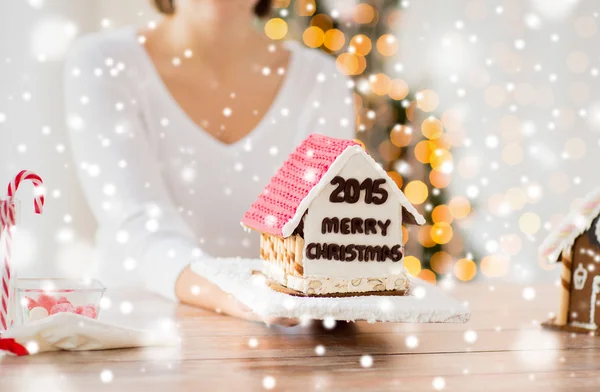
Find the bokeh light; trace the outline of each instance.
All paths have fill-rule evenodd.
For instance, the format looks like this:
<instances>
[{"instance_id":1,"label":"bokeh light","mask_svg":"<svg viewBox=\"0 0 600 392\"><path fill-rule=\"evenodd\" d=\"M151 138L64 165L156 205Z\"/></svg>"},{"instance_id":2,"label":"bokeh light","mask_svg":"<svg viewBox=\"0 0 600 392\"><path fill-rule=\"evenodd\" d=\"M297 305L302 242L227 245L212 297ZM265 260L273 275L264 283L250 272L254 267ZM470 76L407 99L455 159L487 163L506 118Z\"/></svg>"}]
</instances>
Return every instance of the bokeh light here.
<instances>
[{"instance_id":1,"label":"bokeh light","mask_svg":"<svg viewBox=\"0 0 600 392\"><path fill-rule=\"evenodd\" d=\"M445 222L440 222L434 224L431 228L430 234L433 241L438 244L447 244L451 240L453 235L453 231L451 225Z\"/></svg>"},{"instance_id":2,"label":"bokeh light","mask_svg":"<svg viewBox=\"0 0 600 392\"><path fill-rule=\"evenodd\" d=\"M372 92L378 95L382 96L386 95L389 91L391 86L391 80L387 75L383 73L372 75L369 79L370 84Z\"/></svg>"},{"instance_id":3,"label":"bokeh light","mask_svg":"<svg viewBox=\"0 0 600 392\"><path fill-rule=\"evenodd\" d=\"M426 138L431 139L437 139L441 137L443 133L443 127L441 121L434 116L430 116L421 123L421 129L422 133Z\"/></svg>"},{"instance_id":4,"label":"bokeh light","mask_svg":"<svg viewBox=\"0 0 600 392\"><path fill-rule=\"evenodd\" d=\"M312 16L316 11L316 5L315 0L296 0L295 3L295 10L298 16Z\"/></svg>"},{"instance_id":5,"label":"bokeh light","mask_svg":"<svg viewBox=\"0 0 600 392\"><path fill-rule=\"evenodd\" d=\"M433 152L437 146L430 141L424 140L416 144L414 151L415 157L419 162L424 163L430 163L430 158Z\"/></svg>"},{"instance_id":6,"label":"bokeh light","mask_svg":"<svg viewBox=\"0 0 600 392\"><path fill-rule=\"evenodd\" d=\"M480 269L483 274L488 277L502 277L508 275L509 265L509 261L507 257L502 255L489 255L484 257L481 261Z\"/></svg>"},{"instance_id":7,"label":"bokeh light","mask_svg":"<svg viewBox=\"0 0 600 392\"><path fill-rule=\"evenodd\" d=\"M402 188L403 184L403 180L402 176L399 173L393 171L387 172L387 173L398 187L400 189Z\"/></svg>"},{"instance_id":8,"label":"bokeh light","mask_svg":"<svg viewBox=\"0 0 600 392\"><path fill-rule=\"evenodd\" d=\"M435 273L428 269L424 269L419 272L418 277L423 280L432 284L435 284L437 279Z\"/></svg>"},{"instance_id":9,"label":"bokeh light","mask_svg":"<svg viewBox=\"0 0 600 392\"><path fill-rule=\"evenodd\" d=\"M434 271L439 274L446 274L450 272L452 267L452 256L448 253L444 251L440 251L433 254L430 261L431 266Z\"/></svg>"},{"instance_id":10,"label":"bokeh light","mask_svg":"<svg viewBox=\"0 0 600 392\"><path fill-rule=\"evenodd\" d=\"M464 281L470 281L476 276L477 272L477 267L476 263L472 260L465 258L461 258L463 259L458 260L454 266L454 273L457 279Z\"/></svg>"},{"instance_id":11,"label":"bokeh light","mask_svg":"<svg viewBox=\"0 0 600 392\"><path fill-rule=\"evenodd\" d=\"M315 48L319 47L324 43L325 35L323 31L320 27L314 26L310 26L304 31L303 36L303 40L304 44L311 48Z\"/></svg>"},{"instance_id":12,"label":"bokeh light","mask_svg":"<svg viewBox=\"0 0 600 392\"><path fill-rule=\"evenodd\" d=\"M437 109L439 102L439 98L436 92L432 90L427 89L420 91L416 94L417 103L417 107L425 112L431 112Z\"/></svg>"},{"instance_id":13,"label":"bokeh light","mask_svg":"<svg viewBox=\"0 0 600 392\"><path fill-rule=\"evenodd\" d=\"M383 34L377 41L376 45L377 49L381 55L386 56L392 56L396 54L398 50L399 45L397 39L394 35L390 34Z\"/></svg>"},{"instance_id":14,"label":"bokeh light","mask_svg":"<svg viewBox=\"0 0 600 392\"><path fill-rule=\"evenodd\" d=\"M354 21L359 24L368 24L374 21L375 17L375 10L372 6L368 4L361 3L356 5L353 16Z\"/></svg>"},{"instance_id":15,"label":"bokeh light","mask_svg":"<svg viewBox=\"0 0 600 392\"><path fill-rule=\"evenodd\" d=\"M363 34L358 34L352 38L349 45L350 51L360 55L365 56L369 54L372 48L372 43L370 38Z\"/></svg>"},{"instance_id":16,"label":"bokeh light","mask_svg":"<svg viewBox=\"0 0 600 392\"><path fill-rule=\"evenodd\" d=\"M432 170L429 174L429 178L431 185L435 187L440 189L448 187L451 181L451 174L449 174L434 170Z\"/></svg>"},{"instance_id":17,"label":"bokeh light","mask_svg":"<svg viewBox=\"0 0 600 392\"><path fill-rule=\"evenodd\" d=\"M405 188L404 192L408 200L413 204L418 205L423 203L427 199L428 195L428 188L426 184L419 180L415 180L408 183Z\"/></svg>"},{"instance_id":18,"label":"bokeh light","mask_svg":"<svg viewBox=\"0 0 600 392\"><path fill-rule=\"evenodd\" d=\"M471 209L470 203L467 198L460 196L452 198L449 204L450 211L454 218L458 219L462 219L466 218L469 214Z\"/></svg>"},{"instance_id":19,"label":"bokeh light","mask_svg":"<svg viewBox=\"0 0 600 392\"><path fill-rule=\"evenodd\" d=\"M339 71L347 75L352 75L356 74L359 68L359 62L358 58L355 54L349 53L342 53L337 57L336 62L337 67Z\"/></svg>"},{"instance_id":20,"label":"bokeh light","mask_svg":"<svg viewBox=\"0 0 600 392\"><path fill-rule=\"evenodd\" d=\"M283 39L287 35L288 31L288 27L287 22L280 18L271 18L265 25L264 29L265 33L270 39L277 40Z\"/></svg>"},{"instance_id":21,"label":"bokeh light","mask_svg":"<svg viewBox=\"0 0 600 392\"><path fill-rule=\"evenodd\" d=\"M400 79L395 79L391 81L390 89L388 93L390 97L395 100L403 100L408 96L409 90L408 84L404 80Z\"/></svg>"},{"instance_id":22,"label":"bokeh light","mask_svg":"<svg viewBox=\"0 0 600 392\"><path fill-rule=\"evenodd\" d=\"M436 246L436 242L432 239L431 234L431 230L432 226L430 225L424 225L419 228L418 237L418 241L423 247L430 248Z\"/></svg>"},{"instance_id":23,"label":"bokeh light","mask_svg":"<svg viewBox=\"0 0 600 392\"><path fill-rule=\"evenodd\" d=\"M332 51L338 51L344 47L345 41L345 35L340 30L336 29L330 29L325 33L324 40L325 47Z\"/></svg>"},{"instance_id":24,"label":"bokeh light","mask_svg":"<svg viewBox=\"0 0 600 392\"><path fill-rule=\"evenodd\" d=\"M434 223L438 223L443 222L451 224L454 218L448 206L442 204L435 207L432 212L431 216Z\"/></svg>"},{"instance_id":25,"label":"bokeh light","mask_svg":"<svg viewBox=\"0 0 600 392\"><path fill-rule=\"evenodd\" d=\"M421 270L421 263L419 259L413 256L408 256L404 257L404 265L408 273L413 276L417 276Z\"/></svg>"},{"instance_id":26,"label":"bokeh light","mask_svg":"<svg viewBox=\"0 0 600 392\"><path fill-rule=\"evenodd\" d=\"M399 147L405 147L409 145L411 141L412 137L412 128L408 127L404 125L396 124L393 128L390 134L390 139L393 144Z\"/></svg>"}]
</instances>

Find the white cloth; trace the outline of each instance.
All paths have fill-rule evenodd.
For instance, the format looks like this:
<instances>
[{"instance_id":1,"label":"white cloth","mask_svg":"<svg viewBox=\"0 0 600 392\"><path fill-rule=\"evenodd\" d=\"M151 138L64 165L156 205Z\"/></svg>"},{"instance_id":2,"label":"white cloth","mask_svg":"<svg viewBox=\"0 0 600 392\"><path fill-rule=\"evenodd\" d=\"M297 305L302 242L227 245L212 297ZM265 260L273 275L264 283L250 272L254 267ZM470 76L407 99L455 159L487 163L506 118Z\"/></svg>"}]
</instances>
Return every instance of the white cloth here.
<instances>
[{"instance_id":1,"label":"white cloth","mask_svg":"<svg viewBox=\"0 0 600 392\"><path fill-rule=\"evenodd\" d=\"M265 280L261 275L253 276L253 271L261 269L262 259L222 259L217 262L199 260L192 263L191 267L194 272L204 277L235 297L259 315L265 318L275 317L324 320L329 319L348 321L366 320L370 322L437 323L466 323L470 317L470 311L467 305L453 298L440 287L434 286L414 277L410 277L411 283L411 294L406 296L368 296L319 298L311 297L296 297L274 291L265 285Z\"/></svg>"},{"instance_id":2,"label":"white cloth","mask_svg":"<svg viewBox=\"0 0 600 392\"><path fill-rule=\"evenodd\" d=\"M143 47L138 43L135 29L128 28L111 32L90 35L80 39L71 50L66 64L66 110L72 149L85 195L98 222L97 243L100 257L99 276L107 286L140 283L165 296L174 298L174 283L180 272L194 257L231 256L255 257L258 253L258 234L244 232L239 225L241 217L294 147L309 134L317 132L340 138L352 138L355 127L352 99L346 78L337 72L334 61L324 54L293 43L286 45L292 54L285 79L277 97L259 125L244 139L232 145L220 143L193 123L169 93Z\"/></svg>"},{"instance_id":3,"label":"white cloth","mask_svg":"<svg viewBox=\"0 0 600 392\"><path fill-rule=\"evenodd\" d=\"M1 339L12 339L27 349L29 355L45 352L62 350L73 351L89 351L154 346L167 346L180 344L181 338L174 332L168 332L163 330L149 331L138 330L123 326L114 325L72 313L65 312L56 314L22 326L14 327L3 333Z\"/></svg>"}]
</instances>

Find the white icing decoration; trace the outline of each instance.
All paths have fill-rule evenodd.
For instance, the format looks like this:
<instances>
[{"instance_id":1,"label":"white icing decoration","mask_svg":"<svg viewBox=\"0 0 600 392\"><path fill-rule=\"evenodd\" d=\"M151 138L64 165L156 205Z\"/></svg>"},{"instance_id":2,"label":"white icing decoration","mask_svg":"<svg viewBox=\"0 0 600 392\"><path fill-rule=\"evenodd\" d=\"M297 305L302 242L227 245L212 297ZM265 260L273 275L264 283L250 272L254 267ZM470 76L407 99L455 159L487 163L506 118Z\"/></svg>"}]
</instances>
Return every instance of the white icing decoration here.
<instances>
[{"instance_id":1,"label":"white icing decoration","mask_svg":"<svg viewBox=\"0 0 600 392\"><path fill-rule=\"evenodd\" d=\"M304 274L308 276L317 276L339 278L385 277L403 268L403 260L395 262L389 259L382 262L376 261L362 262L357 259L353 261L342 261L322 259L307 259L306 254L306 248L310 243L347 245L351 244L380 246L387 245L390 249L394 246L402 244L402 207L394 198L393 187L397 189L397 185L386 183L381 187L388 192L388 200L382 205L366 204L364 196L366 192L362 191L359 201L353 204L345 203L332 203L329 199L330 195L338 187L327 182L322 188L321 192L314 198L305 218L304 225L305 247L303 253ZM382 221L391 220L386 236L381 235L381 230L377 227L377 234L352 234L330 233L322 234L321 227L323 219L328 217L345 218L359 218L366 219L371 218ZM346 179L353 178L361 182L367 178L377 179L382 177L373 167L365 154L355 153L336 174Z\"/></svg>"},{"instance_id":2,"label":"white icing decoration","mask_svg":"<svg viewBox=\"0 0 600 392\"><path fill-rule=\"evenodd\" d=\"M306 197L302 200L298 206L294 216L282 227L282 234L284 238L290 236L298 226L303 216L320 193L342 169L351 158L356 155L361 155L365 157L370 165L377 173L379 177L386 179L387 184L393 185L391 188L393 192L389 195L391 199L395 196L398 202L414 217L416 222L420 225L424 224L425 220L408 200L403 193L395 184L382 167L367 154L362 147L356 145L347 148L336 158L327 171L320 180L310 191Z\"/></svg>"},{"instance_id":3,"label":"white icing decoration","mask_svg":"<svg viewBox=\"0 0 600 392\"><path fill-rule=\"evenodd\" d=\"M592 222L600 213L600 188L597 188L589 193L580 204L579 208L570 212L560 225L553 230L546 238L539 248L539 253L552 263L557 262L562 252L569 249L573 246L575 239L590 228ZM583 210L585 206L593 203L598 202L596 206L588 211ZM600 230L596 224L595 233L600 242Z\"/></svg>"},{"instance_id":4,"label":"white icing decoration","mask_svg":"<svg viewBox=\"0 0 600 392\"><path fill-rule=\"evenodd\" d=\"M581 290L584 288L586 280L587 280L588 272L583 266L580 262L577 268L574 272L574 286L575 290Z\"/></svg>"},{"instance_id":5,"label":"white icing decoration","mask_svg":"<svg viewBox=\"0 0 600 392\"><path fill-rule=\"evenodd\" d=\"M576 321L570 322L571 325L587 329L594 330L598 329L598 325L595 322L596 303L598 294L600 294L600 275L594 277L592 285L592 291L590 301L590 323L585 323Z\"/></svg>"}]
</instances>

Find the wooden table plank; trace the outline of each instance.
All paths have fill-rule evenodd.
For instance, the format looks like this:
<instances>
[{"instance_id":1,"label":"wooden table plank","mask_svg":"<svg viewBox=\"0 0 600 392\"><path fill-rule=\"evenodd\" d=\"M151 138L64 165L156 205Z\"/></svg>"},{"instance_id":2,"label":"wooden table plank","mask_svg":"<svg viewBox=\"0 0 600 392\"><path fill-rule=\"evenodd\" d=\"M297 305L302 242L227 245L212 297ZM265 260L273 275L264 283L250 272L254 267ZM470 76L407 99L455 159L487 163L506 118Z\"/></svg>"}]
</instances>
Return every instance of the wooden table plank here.
<instances>
[{"instance_id":1,"label":"wooden table plank","mask_svg":"<svg viewBox=\"0 0 600 392\"><path fill-rule=\"evenodd\" d=\"M451 294L469 302L474 316L468 324L437 324L419 325L397 324L339 323L334 330L327 330L318 322L309 327L282 328L244 322L186 306L176 306L147 293L119 292L110 294L114 306L102 315L107 319L138 326L154 325L173 319L183 338L182 346L96 352L43 354L26 358L0 357L0 391L99 391L108 388L100 379L101 372L107 370L114 376L109 390L146 391L196 391L201 386L216 390L263 390L263 378L270 375L276 379L276 390L347 390L433 390L435 377L442 377L446 390L477 391L565 390L577 386L583 390L600 388L600 338L544 330L538 326L556 306L559 292L554 285L535 286L535 299L523 299L524 286L508 285L492 287L481 283L455 287ZM130 316L120 315L118 304L126 299L135 306ZM367 354L374 360L371 368L361 368L360 357ZM326 352L322 358L315 353L316 345L324 345ZM407 346L406 337L418 340L417 346ZM255 338L259 345L253 349L248 344L250 338ZM466 331L477 338L466 342Z\"/></svg>"}]
</instances>

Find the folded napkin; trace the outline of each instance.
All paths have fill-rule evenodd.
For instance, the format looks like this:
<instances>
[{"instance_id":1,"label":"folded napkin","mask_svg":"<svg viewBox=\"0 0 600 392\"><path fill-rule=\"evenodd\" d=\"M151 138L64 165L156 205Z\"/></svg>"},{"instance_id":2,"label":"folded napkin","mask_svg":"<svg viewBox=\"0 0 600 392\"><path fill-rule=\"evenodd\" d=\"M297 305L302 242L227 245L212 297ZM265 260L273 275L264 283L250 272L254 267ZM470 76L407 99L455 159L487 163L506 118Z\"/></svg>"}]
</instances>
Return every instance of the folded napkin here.
<instances>
[{"instance_id":1,"label":"folded napkin","mask_svg":"<svg viewBox=\"0 0 600 392\"><path fill-rule=\"evenodd\" d=\"M180 343L179 337L162 331L144 331L121 326L113 325L73 313L65 313L56 314L25 325L12 328L0 335L0 354L4 352L20 356L60 350L77 351L100 350L154 346L176 345Z\"/></svg>"},{"instance_id":2,"label":"folded napkin","mask_svg":"<svg viewBox=\"0 0 600 392\"><path fill-rule=\"evenodd\" d=\"M411 277L411 295L401 296L367 296L345 297L303 297L293 296L272 290L265 283L264 277L253 275L253 271L261 269L262 259L203 259L191 263L191 270L207 279L235 297L241 302L263 317L274 317L327 320L328 319L349 321L364 320L372 322L435 323L466 323L470 317L470 312L467 306L449 295L441 288L427 283L417 278Z\"/></svg>"}]
</instances>

